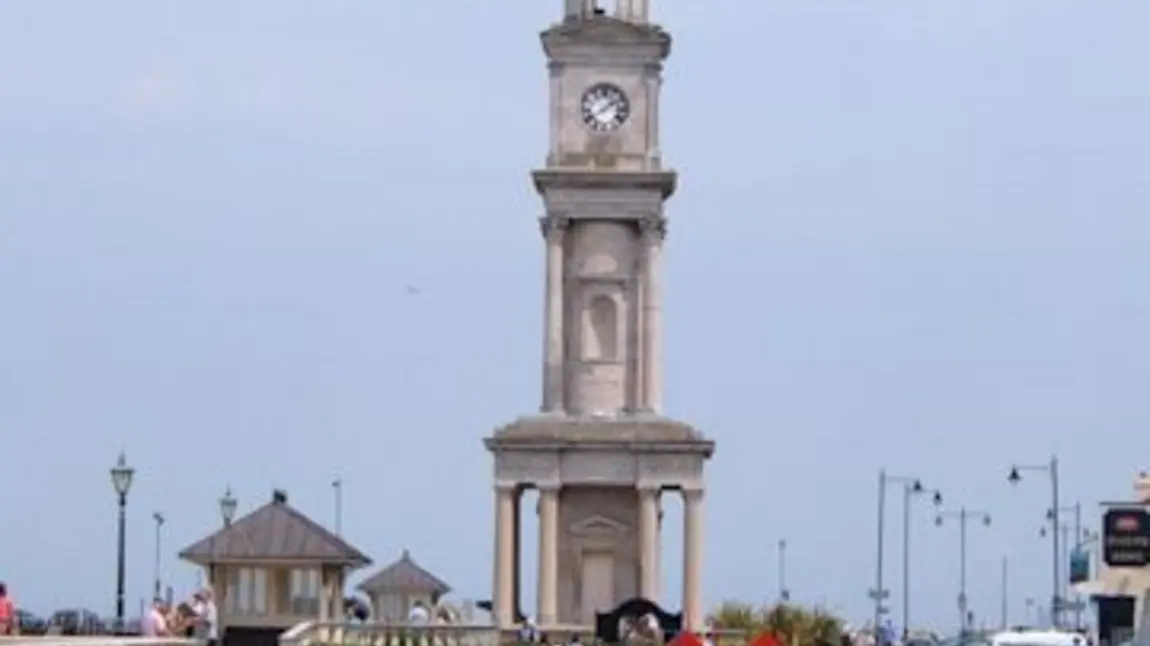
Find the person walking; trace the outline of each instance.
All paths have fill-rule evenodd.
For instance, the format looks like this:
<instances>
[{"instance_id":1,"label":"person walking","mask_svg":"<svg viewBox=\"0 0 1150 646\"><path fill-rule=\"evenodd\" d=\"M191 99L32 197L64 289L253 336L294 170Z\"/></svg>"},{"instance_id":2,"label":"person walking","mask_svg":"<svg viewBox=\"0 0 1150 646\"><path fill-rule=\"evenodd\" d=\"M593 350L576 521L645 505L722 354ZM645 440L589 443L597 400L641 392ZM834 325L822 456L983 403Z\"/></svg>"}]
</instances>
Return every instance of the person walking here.
<instances>
[{"instance_id":1,"label":"person walking","mask_svg":"<svg viewBox=\"0 0 1150 646\"><path fill-rule=\"evenodd\" d=\"M195 637L205 642L205 646L219 646L219 618L218 609L213 600L211 589L205 588L196 593L194 597L195 601L193 608L195 615L194 621L195 631Z\"/></svg>"},{"instance_id":2,"label":"person walking","mask_svg":"<svg viewBox=\"0 0 1150 646\"><path fill-rule=\"evenodd\" d=\"M13 602L8 592L7 585L0 581L0 635L8 636L18 634L19 630L18 620Z\"/></svg>"},{"instance_id":3,"label":"person walking","mask_svg":"<svg viewBox=\"0 0 1150 646\"><path fill-rule=\"evenodd\" d=\"M143 635L149 637L158 637L171 635L167 617L167 611L163 598L155 597L148 613L143 619Z\"/></svg>"}]
</instances>

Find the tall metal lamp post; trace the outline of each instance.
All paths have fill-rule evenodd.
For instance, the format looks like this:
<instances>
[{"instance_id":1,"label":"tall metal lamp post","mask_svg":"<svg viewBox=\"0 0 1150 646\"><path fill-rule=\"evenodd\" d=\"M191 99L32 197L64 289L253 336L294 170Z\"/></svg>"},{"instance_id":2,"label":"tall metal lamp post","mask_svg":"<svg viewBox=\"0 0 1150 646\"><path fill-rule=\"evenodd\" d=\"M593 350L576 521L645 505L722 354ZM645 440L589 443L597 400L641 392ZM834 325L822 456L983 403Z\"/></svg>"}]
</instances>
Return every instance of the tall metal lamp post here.
<instances>
[{"instance_id":1,"label":"tall metal lamp post","mask_svg":"<svg viewBox=\"0 0 1150 646\"><path fill-rule=\"evenodd\" d=\"M928 492L919 478L889 475L885 470L879 470L878 541L875 589L869 593L875 603L874 616L874 624L877 635L882 622L882 616L886 611L882 602L890 595L883 587L883 571L885 532L885 501L887 488L892 485L902 485L904 494L903 523L903 574L902 589L903 633L904 641L909 634L910 618L910 543L911 509L914 498ZM939 507L943 501L941 493L937 490L930 490L934 504Z\"/></svg>"},{"instance_id":2,"label":"tall metal lamp post","mask_svg":"<svg viewBox=\"0 0 1150 646\"><path fill-rule=\"evenodd\" d=\"M164 515L160 512L154 512L153 517L155 524L155 543L154 566L154 581L153 598L161 598L161 545L162 527L165 521Z\"/></svg>"},{"instance_id":3,"label":"tall metal lamp post","mask_svg":"<svg viewBox=\"0 0 1150 646\"><path fill-rule=\"evenodd\" d=\"M777 544L778 569L779 603L787 603L790 599L790 593L786 584L786 563L787 541L784 539L780 539Z\"/></svg>"},{"instance_id":4,"label":"tall metal lamp post","mask_svg":"<svg viewBox=\"0 0 1150 646\"><path fill-rule=\"evenodd\" d=\"M966 635L969 630L968 613L967 578L967 531L968 521L972 519L980 521L986 526L991 525L991 517L987 512L971 510L964 507L957 511L941 512L936 516L936 525L942 527L945 518L954 518L959 521L960 541L959 549L960 569L959 593L957 602L960 615L960 634Z\"/></svg>"},{"instance_id":5,"label":"tall metal lamp post","mask_svg":"<svg viewBox=\"0 0 1150 646\"><path fill-rule=\"evenodd\" d=\"M116 464L110 471L112 483L117 496L118 512L116 607L117 632L123 632L125 625L125 590L126 568L126 512L127 496L131 486L134 474L134 469L127 465L125 454L121 451L118 457Z\"/></svg>"},{"instance_id":6,"label":"tall metal lamp post","mask_svg":"<svg viewBox=\"0 0 1150 646\"><path fill-rule=\"evenodd\" d=\"M1060 540L1060 562L1068 568L1067 576L1062 578L1060 587L1064 590L1073 583L1069 568L1072 549L1077 549L1083 533L1081 522L1081 503L1065 506L1057 510L1057 515L1054 509L1047 509L1045 516L1045 523L1040 530L1040 536L1046 538L1048 530L1053 540ZM1081 599L1075 598L1072 604L1068 595L1059 594L1061 601L1058 607L1058 612L1064 624L1070 611L1074 610L1076 627L1081 625ZM1055 520L1063 514L1073 514L1074 520L1073 526L1068 522L1057 524ZM1070 539L1073 532L1074 540Z\"/></svg>"},{"instance_id":7,"label":"tall metal lamp post","mask_svg":"<svg viewBox=\"0 0 1150 646\"><path fill-rule=\"evenodd\" d=\"M1051 480L1052 499L1050 508L1052 525L1057 527L1061 524L1059 518L1061 510L1059 496L1059 464L1057 456L1052 456L1048 464L1028 465L1012 465L1007 478L1012 485L1018 484L1022 479L1022 471L1035 471L1047 473ZM1060 614L1059 609L1062 604L1060 592L1061 585L1060 566L1061 556L1058 532L1054 532L1052 539L1052 563L1051 622L1054 627L1060 627Z\"/></svg>"}]
</instances>

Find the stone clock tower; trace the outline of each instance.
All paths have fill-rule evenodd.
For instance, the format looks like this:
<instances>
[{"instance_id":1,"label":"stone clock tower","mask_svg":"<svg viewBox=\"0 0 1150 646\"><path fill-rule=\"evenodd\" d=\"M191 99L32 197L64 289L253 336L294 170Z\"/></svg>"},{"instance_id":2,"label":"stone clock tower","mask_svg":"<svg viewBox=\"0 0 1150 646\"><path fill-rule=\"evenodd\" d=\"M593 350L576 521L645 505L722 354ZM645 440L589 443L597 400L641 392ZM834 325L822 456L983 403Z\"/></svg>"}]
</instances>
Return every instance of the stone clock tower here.
<instances>
[{"instance_id":1,"label":"stone clock tower","mask_svg":"<svg viewBox=\"0 0 1150 646\"><path fill-rule=\"evenodd\" d=\"M675 192L676 174L664 166L659 141L659 108L663 63L670 53L671 37L648 19L648 0L617 0L614 7L599 7L594 0L564 0L563 20L541 34L550 74L550 143L545 167L532 173L545 207L540 223L546 248L541 412L521 418L497 430L485 443L495 458L496 537L493 608L498 625L510 628L517 612L533 615L541 627L592 624L596 612L610 611L625 600L640 597L660 603L661 495L679 492L684 500L683 610L686 629L702 628L703 471L715 445L690 425L662 417L662 255L666 230L663 202ZM539 491L538 609L520 608L520 497L525 488Z\"/></svg>"}]
</instances>

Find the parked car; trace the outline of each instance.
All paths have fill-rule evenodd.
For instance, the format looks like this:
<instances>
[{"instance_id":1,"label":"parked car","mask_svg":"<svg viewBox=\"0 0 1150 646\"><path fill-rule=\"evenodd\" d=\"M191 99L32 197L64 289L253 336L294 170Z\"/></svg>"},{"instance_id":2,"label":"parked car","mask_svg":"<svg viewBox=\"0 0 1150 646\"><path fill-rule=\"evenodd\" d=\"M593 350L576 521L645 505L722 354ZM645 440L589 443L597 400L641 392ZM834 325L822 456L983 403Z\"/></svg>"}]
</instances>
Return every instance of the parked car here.
<instances>
[{"instance_id":1,"label":"parked car","mask_svg":"<svg viewBox=\"0 0 1150 646\"><path fill-rule=\"evenodd\" d=\"M17 609L15 617L19 631L21 635L43 635L47 630L47 621L26 610Z\"/></svg>"},{"instance_id":2,"label":"parked car","mask_svg":"<svg viewBox=\"0 0 1150 646\"><path fill-rule=\"evenodd\" d=\"M66 609L56 611L49 621L49 631L65 635L94 635L106 633L106 628L97 614L85 609Z\"/></svg>"}]
</instances>

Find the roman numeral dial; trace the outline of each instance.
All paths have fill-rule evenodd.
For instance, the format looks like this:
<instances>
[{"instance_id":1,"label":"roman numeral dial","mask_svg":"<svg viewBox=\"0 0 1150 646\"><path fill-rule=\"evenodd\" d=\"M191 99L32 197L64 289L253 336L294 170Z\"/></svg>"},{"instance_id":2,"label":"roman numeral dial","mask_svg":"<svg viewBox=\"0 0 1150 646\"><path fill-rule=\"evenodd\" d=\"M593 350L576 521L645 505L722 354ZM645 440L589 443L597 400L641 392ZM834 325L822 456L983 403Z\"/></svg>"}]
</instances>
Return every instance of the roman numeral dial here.
<instances>
[{"instance_id":1,"label":"roman numeral dial","mask_svg":"<svg viewBox=\"0 0 1150 646\"><path fill-rule=\"evenodd\" d=\"M583 121L587 127L596 132L610 132L616 130L625 123L630 115L630 102L625 93L619 88L611 84L601 83L591 87L584 92L581 103L581 111Z\"/></svg>"}]
</instances>

